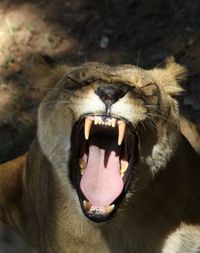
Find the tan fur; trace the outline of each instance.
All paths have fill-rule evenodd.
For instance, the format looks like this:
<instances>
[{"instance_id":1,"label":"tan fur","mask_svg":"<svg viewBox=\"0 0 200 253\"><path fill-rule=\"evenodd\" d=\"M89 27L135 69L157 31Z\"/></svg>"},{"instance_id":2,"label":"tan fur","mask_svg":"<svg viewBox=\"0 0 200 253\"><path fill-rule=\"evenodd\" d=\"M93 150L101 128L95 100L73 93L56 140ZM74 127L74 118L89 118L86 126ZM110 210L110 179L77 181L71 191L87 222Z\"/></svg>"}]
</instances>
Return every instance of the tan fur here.
<instances>
[{"instance_id":1,"label":"tan fur","mask_svg":"<svg viewBox=\"0 0 200 253\"><path fill-rule=\"evenodd\" d=\"M1 179L0 189L1 216L3 220L12 226L20 229L28 241L42 253L74 253L78 252L87 253L119 253L123 252L138 253L199 253L200 244L200 162L197 154L180 132L178 106L177 102L172 96L179 94L181 90L178 82L185 77L186 70L171 59L167 61L165 68L158 68L151 70L145 70L129 65L122 65L114 67L98 63L89 63L76 67L54 65L48 66L48 62L39 57L35 71L39 85L49 87L48 91L40 106L38 114L38 134L30 149L25 167L17 163L16 172L19 167L23 168L23 184L13 178L9 168L13 168L13 163L9 163L0 167ZM112 115L128 119L137 130L140 137L140 160L137 165L136 172L137 178L131 187L115 216L109 222L99 225L92 223L82 213L76 192L72 186L68 174L69 169L68 164L71 147L71 135L73 124L84 114L93 113L100 114L105 112L105 106L94 90L102 85L125 83L134 89L112 105ZM11 205L17 208L17 215L10 210L10 203L8 206L9 218L4 214L10 199L14 199ZM89 84L77 89L68 88L89 79L94 81ZM21 201L15 201L15 194ZM15 220L15 224L10 222L11 218ZM6 188L4 182L8 182Z\"/></svg>"},{"instance_id":2,"label":"tan fur","mask_svg":"<svg viewBox=\"0 0 200 253\"><path fill-rule=\"evenodd\" d=\"M180 119L180 127L181 131L186 138L188 139L192 146L197 152L200 156L200 132L198 128L192 121L188 119L183 116L181 116Z\"/></svg>"}]
</instances>

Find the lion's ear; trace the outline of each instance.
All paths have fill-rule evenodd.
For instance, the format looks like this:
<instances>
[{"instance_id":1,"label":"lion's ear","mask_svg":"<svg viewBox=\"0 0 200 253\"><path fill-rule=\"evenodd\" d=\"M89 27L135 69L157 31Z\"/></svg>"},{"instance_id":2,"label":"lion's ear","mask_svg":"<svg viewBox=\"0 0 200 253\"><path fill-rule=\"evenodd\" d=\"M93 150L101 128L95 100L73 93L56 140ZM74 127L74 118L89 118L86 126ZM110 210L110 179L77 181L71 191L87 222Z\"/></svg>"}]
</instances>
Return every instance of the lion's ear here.
<instances>
[{"instance_id":1,"label":"lion's ear","mask_svg":"<svg viewBox=\"0 0 200 253\"><path fill-rule=\"evenodd\" d=\"M65 64L61 64L57 62L54 58L47 55L43 55L39 54L33 58L33 64L31 72L32 72L31 76L34 83L34 86L38 89L43 93L45 93L54 86L57 81L68 71L69 67Z\"/></svg>"},{"instance_id":2,"label":"lion's ear","mask_svg":"<svg viewBox=\"0 0 200 253\"><path fill-rule=\"evenodd\" d=\"M0 165L0 219L6 223L8 225L12 227L18 227L18 229L21 225L22 211L22 188L23 172L25 168L26 164L26 162L27 154L24 155L13 160Z\"/></svg>"},{"instance_id":3,"label":"lion's ear","mask_svg":"<svg viewBox=\"0 0 200 253\"><path fill-rule=\"evenodd\" d=\"M47 55L39 54L38 54L33 57L33 63L35 72L39 74L41 73L41 74L45 73L49 71L57 65L57 64L56 60L52 57Z\"/></svg>"},{"instance_id":4,"label":"lion's ear","mask_svg":"<svg viewBox=\"0 0 200 253\"><path fill-rule=\"evenodd\" d=\"M163 69L159 67L152 70L150 70L150 71L157 84L161 86L167 94L171 95L173 95L171 96L180 94L183 90L183 89L180 85L180 83L187 79L187 69L183 66L175 62L175 61L174 57L170 57L165 60Z\"/></svg>"}]
</instances>

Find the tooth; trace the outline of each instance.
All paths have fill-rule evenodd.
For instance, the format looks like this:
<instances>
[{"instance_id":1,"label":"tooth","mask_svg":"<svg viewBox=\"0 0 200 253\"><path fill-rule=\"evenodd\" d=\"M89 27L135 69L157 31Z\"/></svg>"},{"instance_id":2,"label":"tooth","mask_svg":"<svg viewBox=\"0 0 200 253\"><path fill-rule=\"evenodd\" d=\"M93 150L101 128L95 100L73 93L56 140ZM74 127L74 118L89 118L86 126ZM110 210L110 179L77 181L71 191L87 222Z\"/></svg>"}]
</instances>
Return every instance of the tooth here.
<instances>
[{"instance_id":1,"label":"tooth","mask_svg":"<svg viewBox=\"0 0 200 253\"><path fill-rule=\"evenodd\" d=\"M113 118L111 121L112 123L112 127L115 127L116 123L116 119Z\"/></svg>"},{"instance_id":2,"label":"tooth","mask_svg":"<svg viewBox=\"0 0 200 253\"><path fill-rule=\"evenodd\" d=\"M80 172L82 176L86 167L86 164L84 159L82 158L80 159L79 160Z\"/></svg>"},{"instance_id":3,"label":"tooth","mask_svg":"<svg viewBox=\"0 0 200 253\"><path fill-rule=\"evenodd\" d=\"M126 125L125 122L121 121L119 122L118 123L118 145L121 145L124 137L125 129Z\"/></svg>"},{"instance_id":4,"label":"tooth","mask_svg":"<svg viewBox=\"0 0 200 253\"><path fill-rule=\"evenodd\" d=\"M92 206L92 204L91 203L84 200L83 203L84 210L88 212L91 208Z\"/></svg>"},{"instance_id":5,"label":"tooth","mask_svg":"<svg viewBox=\"0 0 200 253\"><path fill-rule=\"evenodd\" d=\"M113 210L115 207L115 205L113 204L111 205L106 207L105 210L106 214L110 214Z\"/></svg>"},{"instance_id":6,"label":"tooth","mask_svg":"<svg viewBox=\"0 0 200 253\"><path fill-rule=\"evenodd\" d=\"M88 140L89 138L90 131L92 124L93 120L91 120L91 119L87 117L85 120L85 124L84 129L85 139Z\"/></svg>"},{"instance_id":7,"label":"tooth","mask_svg":"<svg viewBox=\"0 0 200 253\"><path fill-rule=\"evenodd\" d=\"M128 161L122 160L121 159L121 163L120 174L124 174L125 173L127 169L129 164Z\"/></svg>"},{"instance_id":8,"label":"tooth","mask_svg":"<svg viewBox=\"0 0 200 253\"><path fill-rule=\"evenodd\" d=\"M98 117L98 122L97 120L98 124L101 124L101 119L102 118Z\"/></svg>"},{"instance_id":9,"label":"tooth","mask_svg":"<svg viewBox=\"0 0 200 253\"><path fill-rule=\"evenodd\" d=\"M94 124L97 125L98 123L98 117L96 115L94 119Z\"/></svg>"}]
</instances>

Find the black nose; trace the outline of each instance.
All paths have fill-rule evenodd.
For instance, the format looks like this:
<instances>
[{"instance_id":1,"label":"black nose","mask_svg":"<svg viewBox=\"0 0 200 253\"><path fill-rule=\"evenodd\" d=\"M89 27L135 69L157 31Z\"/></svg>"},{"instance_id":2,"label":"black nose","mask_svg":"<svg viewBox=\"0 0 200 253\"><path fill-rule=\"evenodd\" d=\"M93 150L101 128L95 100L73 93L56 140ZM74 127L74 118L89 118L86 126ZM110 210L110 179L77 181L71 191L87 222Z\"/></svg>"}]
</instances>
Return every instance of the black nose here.
<instances>
[{"instance_id":1,"label":"black nose","mask_svg":"<svg viewBox=\"0 0 200 253\"><path fill-rule=\"evenodd\" d=\"M122 97L126 94L127 90L127 88L125 87L119 87L112 85L114 86L102 86L97 88L96 93L104 103L108 108L110 106L119 100Z\"/></svg>"}]
</instances>

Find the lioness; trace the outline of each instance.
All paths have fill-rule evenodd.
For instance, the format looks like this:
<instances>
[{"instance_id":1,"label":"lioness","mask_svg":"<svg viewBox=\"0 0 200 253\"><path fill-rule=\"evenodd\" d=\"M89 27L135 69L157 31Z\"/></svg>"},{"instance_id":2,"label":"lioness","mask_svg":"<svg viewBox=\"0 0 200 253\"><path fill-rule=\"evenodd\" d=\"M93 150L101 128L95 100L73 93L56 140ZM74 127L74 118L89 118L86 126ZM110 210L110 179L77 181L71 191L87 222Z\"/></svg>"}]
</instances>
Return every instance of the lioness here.
<instances>
[{"instance_id":1,"label":"lioness","mask_svg":"<svg viewBox=\"0 0 200 253\"><path fill-rule=\"evenodd\" d=\"M34 70L37 84L48 91L40 105L38 113L38 127L37 136L30 148L28 157L24 156L15 161L9 162L0 167L0 214L3 221L19 231L40 253L95 253L181 253L200 252L200 161L197 154L180 132L178 103L175 98L183 89L178 84L186 78L186 70L169 57L164 67L146 70L130 65L111 66L99 63L88 63L75 67L57 64L49 56L36 57Z\"/></svg>"}]
</instances>

